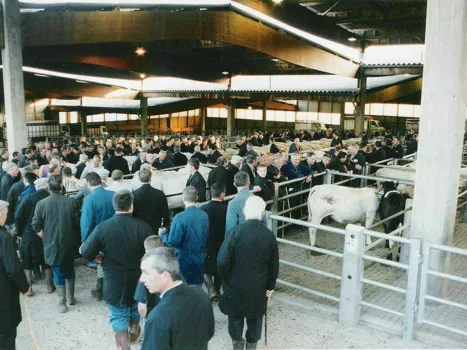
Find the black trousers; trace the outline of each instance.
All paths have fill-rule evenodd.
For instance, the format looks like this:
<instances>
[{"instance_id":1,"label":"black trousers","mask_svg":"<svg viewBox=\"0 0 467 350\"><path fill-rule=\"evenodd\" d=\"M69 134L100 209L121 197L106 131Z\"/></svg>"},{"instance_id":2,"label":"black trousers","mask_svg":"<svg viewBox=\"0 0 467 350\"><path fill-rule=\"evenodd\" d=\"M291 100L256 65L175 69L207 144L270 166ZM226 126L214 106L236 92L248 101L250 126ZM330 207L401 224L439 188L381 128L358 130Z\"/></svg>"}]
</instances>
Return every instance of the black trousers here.
<instances>
[{"instance_id":1,"label":"black trousers","mask_svg":"<svg viewBox=\"0 0 467 350\"><path fill-rule=\"evenodd\" d=\"M261 338L262 327L263 321L263 317L248 318L246 319L247 327L246 335L245 336L247 343L257 343ZM228 316L228 328L229 334L233 341L242 341L243 337L243 333L244 323L245 318L241 317Z\"/></svg>"},{"instance_id":2,"label":"black trousers","mask_svg":"<svg viewBox=\"0 0 467 350\"><path fill-rule=\"evenodd\" d=\"M0 350L15 350L15 342L17 334L17 332L16 328L8 331L4 330L0 330Z\"/></svg>"}]
</instances>

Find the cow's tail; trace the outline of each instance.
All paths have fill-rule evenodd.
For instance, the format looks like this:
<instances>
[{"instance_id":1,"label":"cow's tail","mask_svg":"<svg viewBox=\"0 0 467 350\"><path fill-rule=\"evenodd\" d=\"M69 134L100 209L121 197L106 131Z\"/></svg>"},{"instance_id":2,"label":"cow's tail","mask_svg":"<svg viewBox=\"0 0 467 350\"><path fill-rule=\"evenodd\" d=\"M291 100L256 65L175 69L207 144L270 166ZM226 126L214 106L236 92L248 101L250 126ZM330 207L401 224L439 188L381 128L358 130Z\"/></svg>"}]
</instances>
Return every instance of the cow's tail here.
<instances>
[{"instance_id":1,"label":"cow's tail","mask_svg":"<svg viewBox=\"0 0 467 350\"><path fill-rule=\"evenodd\" d=\"M312 187L309 193L308 199L307 200L308 214L308 221L311 221L312 219L311 205L310 205L313 194L316 192L317 186L313 187Z\"/></svg>"}]
</instances>

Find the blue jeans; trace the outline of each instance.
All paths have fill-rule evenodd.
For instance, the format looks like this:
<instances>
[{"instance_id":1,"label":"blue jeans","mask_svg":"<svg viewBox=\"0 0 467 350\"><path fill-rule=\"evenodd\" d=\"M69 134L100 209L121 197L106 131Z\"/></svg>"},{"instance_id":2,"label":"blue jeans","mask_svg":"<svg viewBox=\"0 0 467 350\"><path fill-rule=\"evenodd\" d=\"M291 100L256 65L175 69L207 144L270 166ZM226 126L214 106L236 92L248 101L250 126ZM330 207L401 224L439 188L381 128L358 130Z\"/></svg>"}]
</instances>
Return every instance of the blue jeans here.
<instances>
[{"instance_id":1,"label":"blue jeans","mask_svg":"<svg viewBox=\"0 0 467 350\"><path fill-rule=\"evenodd\" d=\"M130 325L130 321L136 322L140 320L140 315L138 311L138 303L136 302L131 305L124 305L121 307L114 306L109 304L108 306L110 313L109 320L112 328L115 333L126 331L128 330Z\"/></svg>"},{"instance_id":2,"label":"blue jeans","mask_svg":"<svg viewBox=\"0 0 467 350\"><path fill-rule=\"evenodd\" d=\"M74 264L72 261L71 263L65 264L58 266L52 266L54 284L57 286L61 286L65 284L65 280L68 279L75 279L75 273Z\"/></svg>"}]
</instances>

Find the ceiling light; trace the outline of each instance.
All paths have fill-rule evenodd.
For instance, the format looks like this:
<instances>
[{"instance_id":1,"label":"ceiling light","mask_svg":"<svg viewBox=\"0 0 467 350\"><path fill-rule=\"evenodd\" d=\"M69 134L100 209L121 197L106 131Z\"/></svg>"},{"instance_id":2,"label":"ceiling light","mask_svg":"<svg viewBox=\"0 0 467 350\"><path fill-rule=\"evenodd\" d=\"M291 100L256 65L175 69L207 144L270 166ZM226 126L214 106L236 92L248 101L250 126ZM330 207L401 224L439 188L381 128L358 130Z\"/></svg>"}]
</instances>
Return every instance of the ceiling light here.
<instances>
[{"instance_id":1,"label":"ceiling light","mask_svg":"<svg viewBox=\"0 0 467 350\"><path fill-rule=\"evenodd\" d=\"M281 62L281 60L277 58L272 58L271 61L276 62Z\"/></svg>"},{"instance_id":2,"label":"ceiling light","mask_svg":"<svg viewBox=\"0 0 467 350\"><path fill-rule=\"evenodd\" d=\"M252 106L248 106L248 110L252 110Z\"/></svg>"},{"instance_id":3,"label":"ceiling light","mask_svg":"<svg viewBox=\"0 0 467 350\"><path fill-rule=\"evenodd\" d=\"M49 78L50 76L42 74L41 74L35 73L37 74L33 74L38 77L42 77Z\"/></svg>"},{"instance_id":4,"label":"ceiling light","mask_svg":"<svg viewBox=\"0 0 467 350\"><path fill-rule=\"evenodd\" d=\"M81 80L76 80L77 83L85 84L89 84L89 82Z\"/></svg>"},{"instance_id":5,"label":"ceiling light","mask_svg":"<svg viewBox=\"0 0 467 350\"><path fill-rule=\"evenodd\" d=\"M145 55L147 51L143 48L145 47L137 47L137 49L135 51L136 55L139 56L143 56Z\"/></svg>"},{"instance_id":6,"label":"ceiling light","mask_svg":"<svg viewBox=\"0 0 467 350\"><path fill-rule=\"evenodd\" d=\"M142 73L144 74L140 74L140 79L144 80L146 78L146 74Z\"/></svg>"},{"instance_id":7,"label":"ceiling light","mask_svg":"<svg viewBox=\"0 0 467 350\"><path fill-rule=\"evenodd\" d=\"M227 75L230 73L227 71L223 71L222 73L223 75Z\"/></svg>"},{"instance_id":8,"label":"ceiling light","mask_svg":"<svg viewBox=\"0 0 467 350\"><path fill-rule=\"evenodd\" d=\"M357 41L357 38L355 37L350 37L349 36L348 41L353 42Z\"/></svg>"},{"instance_id":9,"label":"ceiling light","mask_svg":"<svg viewBox=\"0 0 467 350\"><path fill-rule=\"evenodd\" d=\"M278 4L282 3L282 0L272 0L273 3Z\"/></svg>"}]
</instances>

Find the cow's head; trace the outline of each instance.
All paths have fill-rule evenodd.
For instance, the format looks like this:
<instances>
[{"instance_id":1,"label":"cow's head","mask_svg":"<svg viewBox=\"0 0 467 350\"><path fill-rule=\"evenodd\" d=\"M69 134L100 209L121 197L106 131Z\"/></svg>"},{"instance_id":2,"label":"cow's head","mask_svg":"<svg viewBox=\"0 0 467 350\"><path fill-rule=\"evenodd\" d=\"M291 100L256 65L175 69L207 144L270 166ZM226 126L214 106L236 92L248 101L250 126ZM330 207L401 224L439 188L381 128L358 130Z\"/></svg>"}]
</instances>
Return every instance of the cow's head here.
<instances>
[{"instance_id":1,"label":"cow's head","mask_svg":"<svg viewBox=\"0 0 467 350\"><path fill-rule=\"evenodd\" d=\"M383 189L384 193L388 193L387 192L396 190L398 185L396 182L390 181L385 181L381 183L381 185Z\"/></svg>"}]
</instances>

